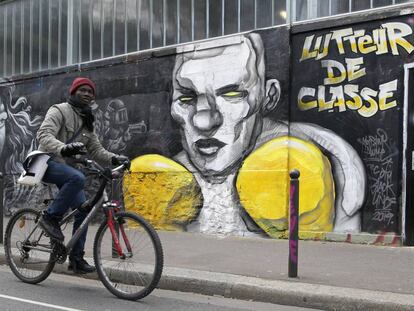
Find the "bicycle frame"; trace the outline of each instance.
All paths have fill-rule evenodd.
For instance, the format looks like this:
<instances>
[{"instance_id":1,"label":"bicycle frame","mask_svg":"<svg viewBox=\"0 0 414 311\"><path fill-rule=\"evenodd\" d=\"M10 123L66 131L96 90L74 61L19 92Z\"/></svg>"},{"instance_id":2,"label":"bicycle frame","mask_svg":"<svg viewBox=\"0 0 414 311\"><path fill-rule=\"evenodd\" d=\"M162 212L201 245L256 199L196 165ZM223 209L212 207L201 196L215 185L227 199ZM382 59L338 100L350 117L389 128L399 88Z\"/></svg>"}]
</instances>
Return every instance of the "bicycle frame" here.
<instances>
[{"instance_id":1,"label":"bicycle frame","mask_svg":"<svg viewBox=\"0 0 414 311\"><path fill-rule=\"evenodd\" d=\"M113 180L118 177L117 173L126 167L123 164L112 170L102 168L97 163L90 160L86 160L85 163L93 164L99 170L86 168L99 176L102 180L98 190L91 201L86 201L79 209L89 210L88 214L77 230L75 232L72 237L65 246L67 253L69 253L80 237L100 208L102 201L102 209L104 210L107 223L111 233L114 247L118 254L117 255L122 259L126 258L126 256L123 252L119 242L116 226L114 222L113 213L117 206L117 204L108 201L108 197L105 191L106 186L108 182ZM128 239L125 233L122 224L121 227L121 232L129 253L131 250ZM73 211L62 220L63 224L80 212L78 208Z\"/></svg>"},{"instance_id":2,"label":"bicycle frame","mask_svg":"<svg viewBox=\"0 0 414 311\"><path fill-rule=\"evenodd\" d=\"M95 204L88 214L84 220L76 231L72 236L70 240L66 243L65 247L67 251L69 254L73 247L79 239L81 235L86 229L89 224L97 213L100 207L100 204ZM78 213L79 213L79 209L75 209L63 219L60 223L60 225L64 224ZM99 203L100 203L104 200L103 196L98 202Z\"/></svg>"},{"instance_id":3,"label":"bicycle frame","mask_svg":"<svg viewBox=\"0 0 414 311\"><path fill-rule=\"evenodd\" d=\"M84 216L82 222L67 243L50 238L38 221L42 215L39 210L32 208L24 208L15 212L6 226L5 251L5 258L11 270L17 278L26 283L37 284L45 280L53 271L55 265L65 263L75 244L85 232L87 226L101 207L105 214L105 221L101 223L97 229L93 246L93 259L99 279L110 292L121 299L136 300L146 297L156 288L161 278L164 262L163 250L159 236L153 226L141 216L135 212L121 210L118 202L122 202L121 197L122 192L120 188L123 174L130 166L129 161L125 161L122 165L114 169L103 169L96 163L90 160L85 162L85 169L95 174L94 179L99 178L99 185L90 199L62 219L59 224L66 226L73 217ZM107 185L112 185L111 193L106 194L105 189ZM73 273L84 272L80 269L73 265Z\"/></svg>"},{"instance_id":4,"label":"bicycle frame","mask_svg":"<svg viewBox=\"0 0 414 311\"><path fill-rule=\"evenodd\" d=\"M127 257L122 250L119 241L116 226L114 222L113 215L114 210L117 208L117 204L108 201L108 197L105 191L108 181L112 181L118 177L119 171L123 170L126 166L123 164L111 170L100 167L97 163L90 160L84 160L80 163L85 163L91 165L93 164L97 169L85 167L87 170L97 175L101 178L101 182L97 192L92 199L87 201L80 207L74 210L63 218L59 223L60 226L66 223L77 214L80 213L80 209L86 210L88 214L77 230L75 232L65 246L66 252L69 254L72 249L93 218L101 207L101 203L103 202L102 207L105 213L106 220L108 224L112 237L113 243L118 256L122 259ZM128 252L131 252L131 247L122 225L120 227L122 235L126 245ZM30 234L29 233L28 240L39 225L38 223Z\"/></svg>"}]
</instances>

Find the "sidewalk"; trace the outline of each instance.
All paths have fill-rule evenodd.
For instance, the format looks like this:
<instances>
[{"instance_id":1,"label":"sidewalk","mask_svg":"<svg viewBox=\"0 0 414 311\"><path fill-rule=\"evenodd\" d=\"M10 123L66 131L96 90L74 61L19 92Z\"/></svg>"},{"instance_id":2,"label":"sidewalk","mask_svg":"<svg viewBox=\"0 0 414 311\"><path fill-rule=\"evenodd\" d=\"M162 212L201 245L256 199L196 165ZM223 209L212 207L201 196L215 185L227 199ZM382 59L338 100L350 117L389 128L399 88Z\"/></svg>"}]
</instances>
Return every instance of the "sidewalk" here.
<instances>
[{"instance_id":1,"label":"sidewalk","mask_svg":"<svg viewBox=\"0 0 414 311\"><path fill-rule=\"evenodd\" d=\"M343 243L308 241L299 241L299 252L298 278L287 277L288 265L288 241L258 238L218 237L191 233L169 232L159 232L164 249L165 267L159 288L172 290L187 291L209 295L218 295L234 298L330 310L414 310L414 247L389 247ZM92 258L92 243L97 226L90 226L86 248L86 256ZM66 265L56 265L56 272L68 273ZM0 249L0 263L4 263L4 249ZM97 278L96 273L87 277Z\"/></svg>"}]
</instances>

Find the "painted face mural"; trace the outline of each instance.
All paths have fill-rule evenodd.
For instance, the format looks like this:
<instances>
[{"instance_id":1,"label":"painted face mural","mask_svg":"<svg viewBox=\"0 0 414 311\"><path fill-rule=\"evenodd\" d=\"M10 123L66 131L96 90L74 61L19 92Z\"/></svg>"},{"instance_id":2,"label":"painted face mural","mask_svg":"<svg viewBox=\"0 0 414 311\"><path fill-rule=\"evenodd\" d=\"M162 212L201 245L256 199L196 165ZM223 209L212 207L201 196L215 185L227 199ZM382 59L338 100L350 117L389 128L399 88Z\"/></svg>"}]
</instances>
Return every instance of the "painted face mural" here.
<instances>
[{"instance_id":1,"label":"painted face mural","mask_svg":"<svg viewBox=\"0 0 414 311\"><path fill-rule=\"evenodd\" d=\"M265 98L265 86L263 74L262 61L256 54L250 39L246 38L242 43L225 47L178 55L173 75L173 102L171 108L172 117L182 126L182 138L184 149L188 152L190 160L201 173L205 175L227 174L253 147L261 124L259 113Z\"/></svg>"},{"instance_id":2,"label":"painted face mural","mask_svg":"<svg viewBox=\"0 0 414 311\"><path fill-rule=\"evenodd\" d=\"M288 172L293 166L301 171L302 176L300 222L302 232L327 232L339 230L360 231L359 211L364 199L365 178L363 165L354 149L343 139L329 130L314 124L304 123L290 123L276 120L287 111L285 105L275 113L281 94L281 88L278 80L272 77L282 75L273 67L273 72L265 74L265 48L260 34L252 33L244 36L218 40L216 47L209 46L190 52L178 51L172 76L173 84L171 115L180 127L183 151L174 156L173 160L157 155L147 155L133 160L133 169L137 172L155 172L156 178L140 174L139 181L129 182L129 193L143 193L147 189L156 189L157 197L146 192L146 199L142 200L142 195L136 198L144 209L139 211L161 228L169 228L177 224L188 231L218 234L251 235L253 231L276 237L283 236L288 224ZM158 212L153 212L156 204Z\"/></svg>"},{"instance_id":3,"label":"painted face mural","mask_svg":"<svg viewBox=\"0 0 414 311\"><path fill-rule=\"evenodd\" d=\"M217 234L247 235L259 233L274 237L285 237L288 226L289 172L293 167L301 171L299 224L301 232L323 239L321 232L361 232L361 212L367 187L367 178L361 156L354 148L359 145L351 137L361 129L356 127L359 116L355 111L322 114L314 108L304 111L294 110L296 97L289 93L289 60L293 51L289 50L289 35L280 28L217 39L178 47L176 54L105 68L95 68L90 72L97 77L111 77L103 80L102 94L94 108L96 132L108 148L117 153L125 153L132 158L132 173L124 180L126 209L136 210L158 228ZM0 111L6 122L4 148L11 146L8 137L10 124L24 124L10 120L22 121L30 115L30 103L42 102L42 111L46 111L47 106L65 99L52 96L57 92L50 78L44 78L42 84L35 82L25 95L21 85ZM317 89L318 80L303 74L306 63L296 62L295 81L300 95L302 86ZM34 130L18 133L9 137L19 137L19 143ZM307 117L311 113L322 115L319 119ZM22 162L6 159L8 164ZM372 138L360 140L369 144ZM33 135L23 144L28 146ZM302 49L303 39L297 45ZM305 95L303 101L312 100Z\"/></svg>"}]
</instances>

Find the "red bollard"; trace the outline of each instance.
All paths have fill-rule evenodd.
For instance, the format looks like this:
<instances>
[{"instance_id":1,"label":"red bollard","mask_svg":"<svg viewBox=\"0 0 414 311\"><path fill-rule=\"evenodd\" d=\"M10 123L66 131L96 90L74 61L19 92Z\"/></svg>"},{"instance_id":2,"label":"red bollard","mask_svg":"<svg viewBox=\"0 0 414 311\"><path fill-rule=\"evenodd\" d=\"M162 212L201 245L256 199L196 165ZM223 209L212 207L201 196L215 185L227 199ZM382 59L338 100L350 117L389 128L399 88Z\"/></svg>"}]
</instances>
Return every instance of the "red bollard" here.
<instances>
[{"instance_id":1,"label":"red bollard","mask_svg":"<svg viewBox=\"0 0 414 311\"><path fill-rule=\"evenodd\" d=\"M300 172L295 169L290 172L290 187L289 210L289 253L288 276L291 277L297 277L298 271L298 233L299 211L299 180Z\"/></svg>"}]
</instances>

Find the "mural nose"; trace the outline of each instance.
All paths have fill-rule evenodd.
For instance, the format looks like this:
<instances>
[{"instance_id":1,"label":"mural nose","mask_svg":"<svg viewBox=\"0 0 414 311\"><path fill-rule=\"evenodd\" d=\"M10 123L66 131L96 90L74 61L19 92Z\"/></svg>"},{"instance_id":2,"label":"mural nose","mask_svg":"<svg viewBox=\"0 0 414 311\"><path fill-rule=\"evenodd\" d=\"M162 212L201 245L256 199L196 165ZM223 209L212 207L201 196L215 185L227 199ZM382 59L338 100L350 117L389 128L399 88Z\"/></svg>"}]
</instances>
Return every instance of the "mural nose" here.
<instances>
[{"instance_id":1,"label":"mural nose","mask_svg":"<svg viewBox=\"0 0 414 311\"><path fill-rule=\"evenodd\" d=\"M193 120L193 122L194 126L200 130L205 131L212 130L220 126L222 122L222 118L220 113L218 111L208 110L201 110L203 111L199 111L194 115Z\"/></svg>"}]
</instances>

